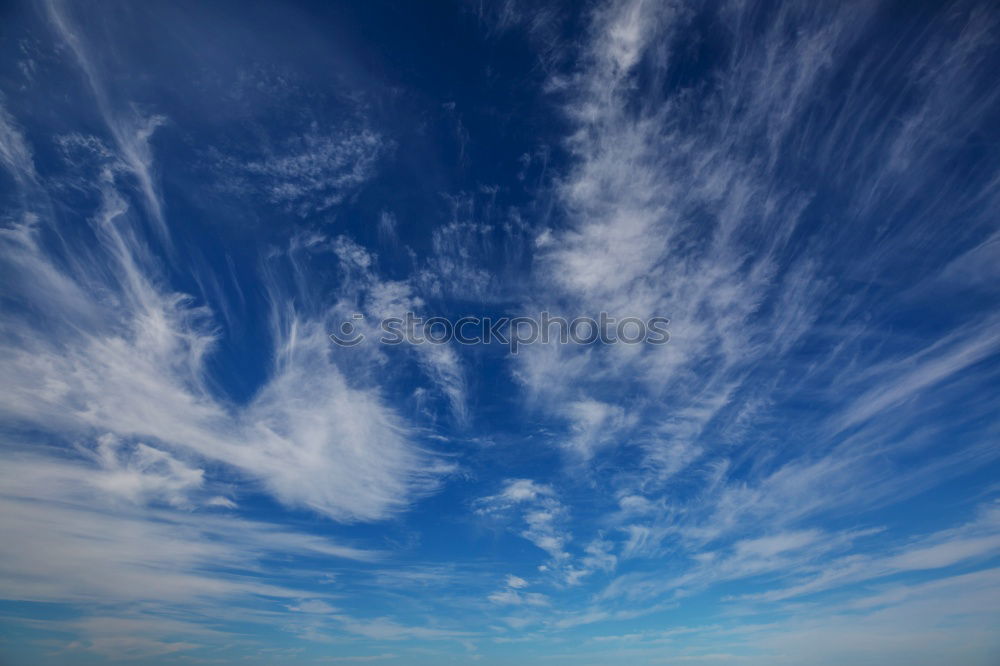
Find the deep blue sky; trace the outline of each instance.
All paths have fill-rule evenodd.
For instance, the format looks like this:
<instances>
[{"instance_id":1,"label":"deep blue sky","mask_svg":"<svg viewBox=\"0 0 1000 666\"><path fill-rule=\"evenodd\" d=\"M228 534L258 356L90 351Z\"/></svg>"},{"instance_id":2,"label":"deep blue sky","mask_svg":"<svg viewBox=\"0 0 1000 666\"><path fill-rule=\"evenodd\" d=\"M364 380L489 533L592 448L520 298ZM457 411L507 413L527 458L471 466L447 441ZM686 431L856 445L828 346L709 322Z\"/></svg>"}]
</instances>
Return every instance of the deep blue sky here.
<instances>
[{"instance_id":1,"label":"deep blue sky","mask_svg":"<svg viewBox=\"0 0 1000 666\"><path fill-rule=\"evenodd\" d=\"M1000 659L1000 397L1000 13L989 2L614 2L547 4L507 2L363 3L2 3L0 33L0 664L359 663L420 664L996 664ZM410 311L423 316L669 317L667 345L531 344L514 356L502 345L378 345L378 320ZM327 335L358 313L369 341L338 348Z\"/></svg>"}]
</instances>

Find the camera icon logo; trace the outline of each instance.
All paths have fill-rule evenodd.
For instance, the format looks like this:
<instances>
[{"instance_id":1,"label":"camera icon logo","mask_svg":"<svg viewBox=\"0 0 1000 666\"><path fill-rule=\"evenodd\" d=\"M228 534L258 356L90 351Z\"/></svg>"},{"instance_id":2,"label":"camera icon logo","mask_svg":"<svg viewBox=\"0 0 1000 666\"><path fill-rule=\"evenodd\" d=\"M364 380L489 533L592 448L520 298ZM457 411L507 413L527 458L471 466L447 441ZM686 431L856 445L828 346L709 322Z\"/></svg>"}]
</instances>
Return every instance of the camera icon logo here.
<instances>
[{"instance_id":1,"label":"camera icon logo","mask_svg":"<svg viewBox=\"0 0 1000 666\"><path fill-rule=\"evenodd\" d=\"M351 321L343 321L339 328L339 332L334 332L329 334L330 339L337 345L345 347L352 347L357 345L365 340L365 335L357 331L357 326ZM364 315L359 313L354 313L351 319L355 321L363 321Z\"/></svg>"}]
</instances>

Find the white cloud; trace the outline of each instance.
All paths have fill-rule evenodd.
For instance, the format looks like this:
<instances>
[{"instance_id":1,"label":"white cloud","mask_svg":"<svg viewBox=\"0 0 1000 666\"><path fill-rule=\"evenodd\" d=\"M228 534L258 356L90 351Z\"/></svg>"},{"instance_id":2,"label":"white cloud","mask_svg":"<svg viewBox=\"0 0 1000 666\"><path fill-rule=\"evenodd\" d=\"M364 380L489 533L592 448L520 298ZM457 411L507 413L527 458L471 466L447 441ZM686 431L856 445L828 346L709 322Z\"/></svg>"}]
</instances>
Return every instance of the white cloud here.
<instances>
[{"instance_id":1,"label":"white cloud","mask_svg":"<svg viewBox=\"0 0 1000 666\"><path fill-rule=\"evenodd\" d=\"M336 608L321 600L312 599L303 601L293 606L288 606L289 610L305 613L316 614L328 614L336 611Z\"/></svg>"},{"instance_id":2,"label":"white cloud","mask_svg":"<svg viewBox=\"0 0 1000 666\"><path fill-rule=\"evenodd\" d=\"M25 140L22 132L14 119L1 104L0 106L0 161L6 169L15 179L21 188L34 184L37 179L37 175L35 171L33 152ZM0 97L0 102L4 101Z\"/></svg>"},{"instance_id":3,"label":"white cloud","mask_svg":"<svg viewBox=\"0 0 1000 666\"><path fill-rule=\"evenodd\" d=\"M511 574L507 576L506 581L506 586L512 588L517 589L521 589L527 587L528 583L524 579L517 576Z\"/></svg>"},{"instance_id":4,"label":"white cloud","mask_svg":"<svg viewBox=\"0 0 1000 666\"><path fill-rule=\"evenodd\" d=\"M869 382L875 376L876 386L866 391L855 399L836 420L836 428L846 429L872 418L917 395L922 391L960 372L1000 350L1000 322L995 318L989 318L982 322L957 330L945 339L936 342L908 357L895 362L886 362L870 369Z\"/></svg>"},{"instance_id":5,"label":"white cloud","mask_svg":"<svg viewBox=\"0 0 1000 666\"><path fill-rule=\"evenodd\" d=\"M522 524L520 535L548 554L554 564L564 561L570 556L564 549L572 537L563 526L568 516L568 510L556 497L552 488L544 484L539 484L529 479L510 479L504 482L502 491L495 495L479 498L476 502L477 511L484 516L502 517L516 512Z\"/></svg>"},{"instance_id":6,"label":"white cloud","mask_svg":"<svg viewBox=\"0 0 1000 666\"><path fill-rule=\"evenodd\" d=\"M939 197L940 212L913 214L919 184L933 188L933 161L908 147L902 162L892 157L918 137L948 137L961 114L958 99L975 99L971 122L981 122L986 102L972 81L985 72L985 45L977 11L952 17L968 41L934 40L919 59L898 66L917 82L907 122L887 122L857 94L847 97L822 131L814 101L837 86L848 56L871 27L872 11L820 11L803 3L782 6L762 19L748 3L731 3L713 17L733 35L732 58L717 63L705 88L665 85L681 72L669 58L689 40L694 7L623 1L596 9L572 73L551 76L549 89L572 125L565 146L571 157L554 190L560 216L537 237L530 309L549 304L570 317L605 310L613 315L670 316L671 342L659 348L531 346L511 361L513 376L529 389L526 402L538 418L550 416L557 441L586 460L603 450L623 467L611 483L617 496L651 498L645 508L611 510L602 520L625 535L617 555L627 559L697 554L709 544L765 549L813 536L807 521L847 507L870 510L903 498L997 457L986 445L991 425L934 457L935 433L958 424L991 423L984 394L991 370L982 363L998 354L995 318L972 313L939 338L894 336L891 325L872 321L869 301L837 292L844 279L877 286L902 309L890 278L871 271L916 246L968 247L974 238L987 250L996 226L983 215L995 195L995 176L953 188L954 205ZM848 202L850 237L817 221L813 185L787 176L802 167L828 174ZM773 429L783 407L798 409L799 390L817 407L788 432ZM966 240L956 245L941 232L940 219L964 220L969 215ZM855 116L879 128L870 145L857 146ZM610 446L624 440L642 451L638 463ZM848 76L868 82L877 64L866 60ZM806 168L797 147L816 144L823 150ZM883 228L887 214L893 215L892 233L868 238L868 226ZM979 388L959 396L957 377ZM925 276L892 264L917 282ZM738 565L751 566L749 549ZM886 348L899 349L887 363ZM745 28L760 20L760 31Z\"/></svg>"},{"instance_id":7,"label":"white cloud","mask_svg":"<svg viewBox=\"0 0 1000 666\"><path fill-rule=\"evenodd\" d=\"M586 460L592 457L602 448L616 444L615 439L622 436L623 432L636 421L630 417L622 407L591 399L585 399L569 403L566 408L566 415L571 424L570 429L571 434L565 446L581 459Z\"/></svg>"},{"instance_id":8,"label":"white cloud","mask_svg":"<svg viewBox=\"0 0 1000 666\"><path fill-rule=\"evenodd\" d=\"M918 537L907 545L897 547L879 555L853 554L829 560L817 572L795 577L803 579L787 587L777 587L759 595L753 595L746 598L775 601L813 594L863 581L883 578L900 573L941 569L961 564L973 564L986 561L1000 552L1000 506L995 502L979 507L977 518L965 524Z\"/></svg>"},{"instance_id":9,"label":"white cloud","mask_svg":"<svg viewBox=\"0 0 1000 666\"><path fill-rule=\"evenodd\" d=\"M233 406L210 390L204 365L218 339L209 312L185 295L171 292L155 277L159 269L146 253L127 202L117 189L114 174L104 173L101 207L92 222L99 245L67 265L46 254L40 246L41 222L31 219L3 230L0 261L19 287L17 298L32 309L41 307L42 319L14 316L6 320L0 363L6 378L1 411L12 423L41 427L69 438L108 433L123 439L142 440L146 457L163 447L226 464L239 473L258 480L283 503L314 510L340 520L376 520L403 509L414 493L428 488L442 470L409 441L407 426L373 389L352 387L333 360L322 313L303 314L277 307L273 310L274 363L269 380L247 406ZM128 469L118 471L118 483L128 483ZM174 466L174 477L184 471Z\"/></svg>"},{"instance_id":10,"label":"white cloud","mask_svg":"<svg viewBox=\"0 0 1000 666\"><path fill-rule=\"evenodd\" d=\"M413 281L397 281L381 279L376 270L374 256L346 237L341 236L333 240L334 250L347 270L348 281L355 293L342 294L343 305L336 309L342 320L350 321L360 305L367 320L360 323L372 345L373 353L383 364L387 359L374 343L386 333L378 323L391 318L405 320L408 313L427 318L424 299L419 296ZM453 416L458 423L465 424L468 420L466 372L453 343L443 344L406 344L402 349L414 356L420 368L445 398Z\"/></svg>"},{"instance_id":11,"label":"white cloud","mask_svg":"<svg viewBox=\"0 0 1000 666\"><path fill-rule=\"evenodd\" d=\"M538 593L527 593L509 589L505 589L490 594L488 598L490 602L499 605L511 605L518 606L522 605L537 606L544 606L549 604L549 600L545 595Z\"/></svg>"},{"instance_id":12,"label":"white cloud","mask_svg":"<svg viewBox=\"0 0 1000 666\"><path fill-rule=\"evenodd\" d=\"M671 343L662 347L533 345L510 362L534 425L577 466L547 483L510 478L472 507L535 546L541 565L528 578L465 573L448 566L415 565L368 572L380 595L486 578L494 582L440 602L463 611L504 612L511 642L596 622L625 622L726 582L744 581L761 591L729 598L727 626L683 630L705 649L675 648L670 632L633 632L626 652L587 655L594 663L700 661L817 664L911 662L986 664L996 653L996 575L985 567L1000 553L995 505L964 525L906 539L865 527L875 509L996 461L992 362L1000 349L996 317L969 311L963 322L927 321L909 338L895 333L934 283L935 302L974 284L982 299L995 246L996 175L954 173L948 141L975 151L1000 92L981 92L986 50L997 19L987 12L948 11L949 30L902 41L891 63L865 46L875 8L731 2L710 10L710 33L689 22L701 7L627 0L586 10L590 23L579 51L540 28L574 65L554 67L547 51L548 91L570 123L561 172L545 184L543 230L528 228L516 213L495 215L497 187L453 198L454 218L434 232L424 264L401 241L393 215L378 218L379 237L418 266L409 278L384 280L377 255L347 237L304 231L262 265L272 336L261 354L274 361L252 398L236 403L220 392L209 371L222 338L216 315L166 280L176 267L154 261L132 197L169 243L152 139L169 120L121 102L67 7L52 1L47 15L83 71L111 137L110 148L87 136L56 139L65 155L96 154L99 177L85 186L102 200L90 223L66 235L40 185L32 150L15 119L0 108L0 162L12 175L23 207L0 228L0 266L12 306L0 326L0 416L17 431L39 432L73 450L9 444L0 502L3 595L43 603L108 604L66 629L89 636L75 648L141 660L198 647L196 626L170 623L168 615L264 604L306 638L331 641L327 628L370 641L468 641L470 618L449 624L431 599L415 604L429 621L348 615L341 601L297 588L298 572L277 584L262 573L277 558L341 558L368 563L382 554L235 516L255 490L339 521L376 521L396 516L452 469L417 443L427 434L378 388L395 370L384 349L344 355L325 339L331 325L357 310L369 320L424 308L434 296L495 302L514 295L526 309L671 317ZM272 136L247 154L220 156L236 187L304 217L331 209L371 180L392 143L362 120L308 123L295 136ZM426 379L420 400L441 398L458 426L470 423L469 366L454 347L427 345L403 349ZM528 12L507 1L488 11L497 30L552 22L553 11ZM332 307L312 281L310 262L328 252L341 277ZM715 30L727 36L725 48L704 77L689 35L708 46ZM873 88L885 77L901 88L889 122ZM823 518L848 514L861 527L820 530ZM332 660L371 661L396 657L383 653ZM600 583L613 578L595 598L581 583ZM526 256L523 275L501 274ZM338 587L364 577L338 574ZM591 503L572 504L582 487Z\"/></svg>"},{"instance_id":13,"label":"white cloud","mask_svg":"<svg viewBox=\"0 0 1000 666\"><path fill-rule=\"evenodd\" d=\"M425 626L404 625L385 617L369 619L360 619L345 615L333 616L347 632L378 640L388 640L392 641L412 639L423 640L460 640L477 636L475 632L462 631Z\"/></svg>"},{"instance_id":14,"label":"white cloud","mask_svg":"<svg viewBox=\"0 0 1000 666\"><path fill-rule=\"evenodd\" d=\"M204 474L203 470L190 467L166 452L141 443L129 448L112 434L100 437L94 455L104 471L93 475L91 482L105 492L124 497L134 502L145 502L152 498L159 498L172 505L183 506L189 504L188 493L202 487Z\"/></svg>"},{"instance_id":15,"label":"white cloud","mask_svg":"<svg viewBox=\"0 0 1000 666\"><path fill-rule=\"evenodd\" d=\"M253 573L259 559L274 553L290 553L370 561L381 554L336 543L269 524L167 506L157 508L158 493L163 490L163 477L144 478L138 470L124 491L127 502L122 502L122 484L109 484L100 460L56 455L8 451L0 482L3 530L8 537L0 547L3 553L0 569L0 593L4 598L42 602L109 604L126 602L193 603L199 600L246 600L255 595L292 598L303 596L299 591L273 584ZM151 501L154 505L135 504L136 498ZM222 569L243 573L219 574ZM168 485L168 493L176 493L176 487Z\"/></svg>"},{"instance_id":16,"label":"white cloud","mask_svg":"<svg viewBox=\"0 0 1000 666\"><path fill-rule=\"evenodd\" d=\"M358 663L371 662L395 658L399 656L394 653L381 653L383 654L371 655L348 656L334 657L328 657L322 660L325 662L340 663Z\"/></svg>"},{"instance_id":17,"label":"white cloud","mask_svg":"<svg viewBox=\"0 0 1000 666\"><path fill-rule=\"evenodd\" d=\"M957 660L964 664L987 666L994 662L998 648L994 628L1000 609L997 603L1000 572L993 569L924 583L896 585L868 597L863 603L840 609L804 609L789 621L733 631L732 642L770 654L781 654L787 661L811 666L842 663L878 664L902 662L929 666ZM774 663L769 657L752 660L748 663ZM714 641L717 646L726 637L715 637Z\"/></svg>"},{"instance_id":18,"label":"white cloud","mask_svg":"<svg viewBox=\"0 0 1000 666\"><path fill-rule=\"evenodd\" d=\"M261 192L266 200L303 216L324 212L351 196L360 186L373 177L377 163L390 149L391 143L374 131L363 127L322 128L314 123L302 133L288 138L262 155L220 157L220 166L225 172L225 187L237 191L249 193Z\"/></svg>"},{"instance_id":19,"label":"white cloud","mask_svg":"<svg viewBox=\"0 0 1000 666\"><path fill-rule=\"evenodd\" d=\"M164 214L162 197L159 191L152 153L149 140L157 128L167 121L164 117L157 115L142 115L132 105L118 104L112 98L99 64L91 53L85 36L77 29L60 0L47 0L46 7L50 21L70 50L84 74L104 123L115 141L119 160L124 164L138 183L145 209L153 221L161 241L170 246L170 237ZM120 112L118 108L125 108L126 112Z\"/></svg>"}]
</instances>

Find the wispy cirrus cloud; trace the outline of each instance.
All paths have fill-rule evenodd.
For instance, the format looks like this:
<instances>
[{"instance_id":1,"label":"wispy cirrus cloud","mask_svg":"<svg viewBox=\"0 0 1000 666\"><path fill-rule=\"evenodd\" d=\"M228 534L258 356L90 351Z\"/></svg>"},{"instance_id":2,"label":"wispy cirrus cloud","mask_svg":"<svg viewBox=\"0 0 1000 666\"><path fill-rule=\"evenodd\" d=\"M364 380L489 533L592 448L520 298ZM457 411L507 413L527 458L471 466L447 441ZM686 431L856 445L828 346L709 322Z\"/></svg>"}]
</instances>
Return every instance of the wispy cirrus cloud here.
<instances>
[{"instance_id":1,"label":"wispy cirrus cloud","mask_svg":"<svg viewBox=\"0 0 1000 666\"><path fill-rule=\"evenodd\" d=\"M527 9L517 1L463 8L460 46L418 30L383 50L387 23L362 9L254 6L239 19L153 6L87 14L55 1L36 14L54 39L50 51L31 52L30 80L59 114L6 94L0 101L0 160L7 211L0 221L0 356L3 451L0 586L23 627L56 636L65 654L148 662L247 655L266 660L418 663L532 657L588 663L992 663L995 652L997 527L990 472L998 462L996 292L993 283L998 193L995 11L975 0L903 13L890 3L608 2ZM450 344L335 348L327 336L346 320L373 339L386 316L516 312L670 318L668 345L530 345L514 358ZM79 116L67 112L82 80ZM454 28L444 8L432 23ZM354 87L352 75L386 89Z\"/></svg>"},{"instance_id":2,"label":"wispy cirrus cloud","mask_svg":"<svg viewBox=\"0 0 1000 666\"><path fill-rule=\"evenodd\" d=\"M218 156L216 168L223 172L222 185L228 191L251 196L260 196L269 202L303 217L327 211L351 195L374 174L376 165L391 148L391 142L370 129L345 126L324 131L314 124L300 134L294 134L272 147L265 146L262 154Z\"/></svg>"},{"instance_id":3,"label":"wispy cirrus cloud","mask_svg":"<svg viewBox=\"0 0 1000 666\"><path fill-rule=\"evenodd\" d=\"M476 499L477 512L485 516L503 517L511 513L517 514L522 522L520 535L548 554L552 560L553 565L559 565L570 556L564 549L572 537L562 527L567 517L567 508L560 502L551 486L537 483L529 479L509 479L498 494Z\"/></svg>"},{"instance_id":4,"label":"wispy cirrus cloud","mask_svg":"<svg viewBox=\"0 0 1000 666\"><path fill-rule=\"evenodd\" d=\"M837 242L837 233L814 230L807 244L796 242L804 227L812 228L818 198L829 194L784 176L796 159L787 146L818 142L832 150L813 169L852 169L809 118L817 98L839 75L843 57L870 28L870 12L820 12L796 3L763 12L767 16L761 36L737 38L713 64L712 88L657 88L657 84L677 72L671 46L685 35L699 11L683 6L656 7L642 2L613 3L592 12L590 39L581 47L579 61L587 66L553 77L549 87L576 129L565 144L574 159L557 188L564 221L546 233L535 254L536 277L546 286L537 298L582 312L613 308L622 313L671 316L671 343L658 349L624 350L617 346L582 351L536 348L514 360L514 375L539 396L544 396L555 414L581 404L609 404L620 387L630 387L629 411L636 424L626 434L609 423L595 435L617 444L604 449L605 459L615 460L616 447L640 448L645 464L621 475L622 493L643 495L663 488L662 483L687 469L687 486L701 486L699 494L686 497L683 522L715 506L704 528L717 538L771 503L777 512L784 501L799 507L785 517L830 509L837 501L849 501L849 492L805 499L811 484L804 479L835 479L884 451L869 438L867 451L859 438L839 446L836 437L814 425L817 433L809 450L782 444L779 467L764 449L712 450L711 440L736 441L748 424L788 397L777 392L771 371L782 357L782 381L808 385L826 373L826 386L814 390L843 423L882 415L895 406L996 352L985 317L967 323L967 346L958 341L961 333L910 350L914 362L895 383L846 407L837 391L853 377L859 384L870 380L876 364L865 358L864 339L876 334L875 324L860 332L845 326L845 314L831 316L831 307L851 312L859 305L849 299L839 302L829 267L844 258L836 250L824 255L819 248ZM960 95L972 94L989 41L976 37L976 11L954 19L968 40L935 43L927 51L949 52L936 68L921 58L910 73L919 92L904 113L921 122L941 122L936 135L944 134L954 99L940 94L933 81L946 87L965 80ZM843 327L834 354L855 354L854 361L834 372L823 359L801 361L803 346L823 343L832 327ZM758 11L743 3L731 3L717 16L736 36ZM924 179L934 169L921 159L886 169L873 183L906 177ZM885 127L874 150L895 155L907 124ZM932 224L931 215L913 220L890 243L906 243ZM969 183L959 198L989 198L989 177ZM671 533L662 526L632 524L632 537ZM944 70L965 62L972 69L946 84ZM887 195L900 205L918 195L910 189Z\"/></svg>"},{"instance_id":5,"label":"wispy cirrus cloud","mask_svg":"<svg viewBox=\"0 0 1000 666\"><path fill-rule=\"evenodd\" d=\"M404 422L382 403L374 391L351 388L328 354L330 345L324 323L282 311L275 328L276 360L271 379L248 405L234 409L208 389L203 364L216 339L203 308L189 306L185 296L162 292L144 275L141 258L132 253L133 236L126 226L128 215L125 201L109 189L97 222L114 275L67 276L42 254L35 241L36 228L21 225L7 235L7 259L19 265L21 278L36 284L23 295L48 285L51 294L75 301L58 322L50 320L47 336L34 335L38 322L9 320L6 327L10 337L2 358L6 373L17 380L7 390L4 411L8 419L28 424L41 424L67 435L110 432L122 437L146 437L230 465L237 471L257 478L283 501L346 520L380 518L403 505L406 496L419 482L422 454L406 440ZM112 305L88 297L83 284L117 293L120 300ZM330 481L346 473L339 483Z\"/></svg>"},{"instance_id":6,"label":"wispy cirrus cloud","mask_svg":"<svg viewBox=\"0 0 1000 666\"><path fill-rule=\"evenodd\" d=\"M157 181L152 152L149 141L158 126L165 122L166 118L153 114L144 114L120 100L113 99L101 68L89 46L86 38L75 24L65 4L59 0L48 0L45 5L52 26L69 48L84 75L102 118L116 145L118 156L135 180L142 195L142 201L160 236L161 241L169 244L170 238L164 214L164 205Z\"/></svg>"}]
</instances>

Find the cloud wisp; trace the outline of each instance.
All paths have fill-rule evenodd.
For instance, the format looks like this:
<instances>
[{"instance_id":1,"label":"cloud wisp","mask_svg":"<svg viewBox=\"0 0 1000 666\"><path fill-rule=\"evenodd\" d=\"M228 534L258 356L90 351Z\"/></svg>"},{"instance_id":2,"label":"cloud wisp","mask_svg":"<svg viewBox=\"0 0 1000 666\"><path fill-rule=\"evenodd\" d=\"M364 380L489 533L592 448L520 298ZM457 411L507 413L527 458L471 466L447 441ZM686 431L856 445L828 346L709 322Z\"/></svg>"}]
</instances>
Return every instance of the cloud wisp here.
<instances>
[{"instance_id":1,"label":"cloud wisp","mask_svg":"<svg viewBox=\"0 0 1000 666\"><path fill-rule=\"evenodd\" d=\"M87 8L53 0L12 8L0 66L0 583L4 625L0 661L19 664L126 663L529 663L970 664L996 662L1000 534L997 494L1000 364L997 275L1000 115L1000 13L982 0L902 11L898 3L607 0L534 6L511 0L458 7L405 4L388 11L310 3L184 6L153 3ZM385 343L387 321L420 329ZM597 340L571 325L595 319Z\"/></svg>"}]
</instances>

